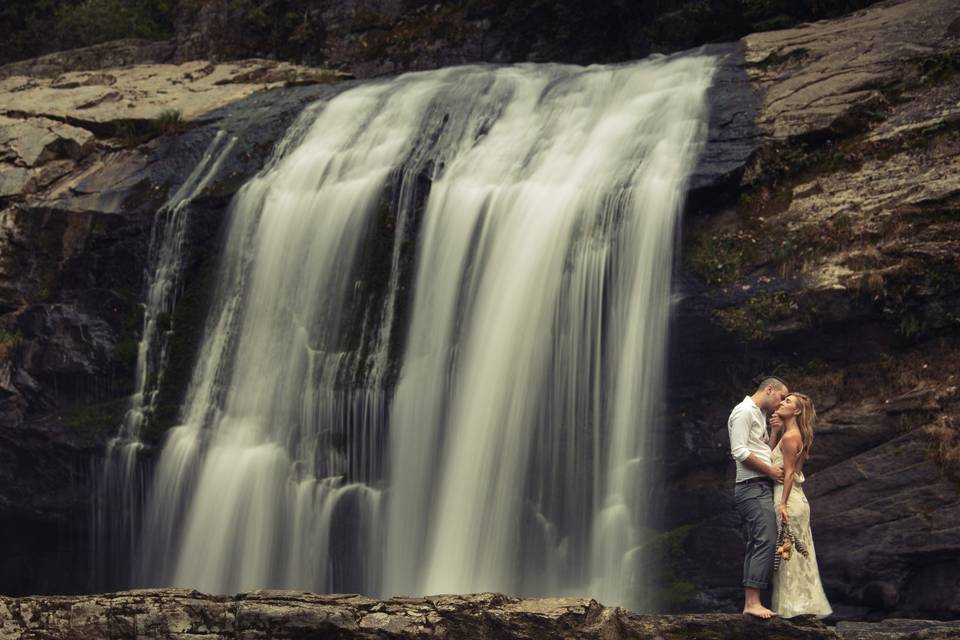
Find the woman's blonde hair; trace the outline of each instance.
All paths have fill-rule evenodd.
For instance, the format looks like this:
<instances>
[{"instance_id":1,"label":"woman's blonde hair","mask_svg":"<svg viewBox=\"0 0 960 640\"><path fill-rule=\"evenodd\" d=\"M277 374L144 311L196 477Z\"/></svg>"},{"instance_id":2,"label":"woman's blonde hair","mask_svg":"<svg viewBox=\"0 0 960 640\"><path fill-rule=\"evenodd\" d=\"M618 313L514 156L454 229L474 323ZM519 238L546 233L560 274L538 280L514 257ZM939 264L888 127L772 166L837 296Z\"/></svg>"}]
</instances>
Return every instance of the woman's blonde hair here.
<instances>
[{"instance_id":1,"label":"woman's blonde hair","mask_svg":"<svg viewBox=\"0 0 960 640\"><path fill-rule=\"evenodd\" d=\"M788 395L793 396L801 412L796 416L796 420L801 436L801 443L800 457L802 461L806 461L810 454L814 437L814 423L816 419L816 412L814 404L810 397L801 393L796 392Z\"/></svg>"}]
</instances>

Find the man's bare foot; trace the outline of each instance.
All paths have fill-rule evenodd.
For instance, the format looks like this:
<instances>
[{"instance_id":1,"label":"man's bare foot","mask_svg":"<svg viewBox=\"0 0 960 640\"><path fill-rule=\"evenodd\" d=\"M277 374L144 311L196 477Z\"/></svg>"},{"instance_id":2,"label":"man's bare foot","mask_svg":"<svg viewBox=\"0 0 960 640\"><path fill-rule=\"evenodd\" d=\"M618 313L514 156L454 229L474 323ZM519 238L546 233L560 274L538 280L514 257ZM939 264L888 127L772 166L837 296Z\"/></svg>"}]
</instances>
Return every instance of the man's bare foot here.
<instances>
[{"instance_id":1,"label":"man's bare foot","mask_svg":"<svg viewBox=\"0 0 960 640\"><path fill-rule=\"evenodd\" d=\"M746 606L744 607L743 614L752 616L763 619L768 619L777 616L777 613L759 604Z\"/></svg>"}]
</instances>

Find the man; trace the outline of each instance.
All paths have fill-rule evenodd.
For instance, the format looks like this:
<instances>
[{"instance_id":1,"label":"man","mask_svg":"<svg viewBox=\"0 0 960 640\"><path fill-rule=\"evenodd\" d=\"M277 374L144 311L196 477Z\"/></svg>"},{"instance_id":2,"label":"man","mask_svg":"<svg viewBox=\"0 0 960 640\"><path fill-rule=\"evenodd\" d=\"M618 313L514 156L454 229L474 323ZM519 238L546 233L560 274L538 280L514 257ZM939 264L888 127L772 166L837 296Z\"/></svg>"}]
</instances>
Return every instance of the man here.
<instances>
[{"instance_id":1,"label":"man","mask_svg":"<svg viewBox=\"0 0 960 640\"><path fill-rule=\"evenodd\" d=\"M745 601L743 613L761 618L769 618L777 614L761 605L760 592L769 588L772 579L777 530L777 524L773 501L773 482L783 482L783 468L771 464L771 449L768 444L765 416L773 413L788 393L787 385L777 377L766 377L760 384L756 391L734 407L727 422L732 454L736 462L736 485L734 497L737 511L744 524L747 538L743 582L745 590Z\"/></svg>"}]
</instances>

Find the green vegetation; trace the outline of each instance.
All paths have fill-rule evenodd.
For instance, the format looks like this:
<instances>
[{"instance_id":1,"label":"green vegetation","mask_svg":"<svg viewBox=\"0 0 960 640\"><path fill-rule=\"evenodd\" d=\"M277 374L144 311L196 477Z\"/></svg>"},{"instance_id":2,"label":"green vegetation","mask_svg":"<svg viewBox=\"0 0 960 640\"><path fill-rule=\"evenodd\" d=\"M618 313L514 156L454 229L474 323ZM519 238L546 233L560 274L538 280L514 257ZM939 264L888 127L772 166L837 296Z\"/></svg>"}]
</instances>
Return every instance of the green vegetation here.
<instances>
[{"instance_id":1,"label":"green vegetation","mask_svg":"<svg viewBox=\"0 0 960 640\"><path fill-rule=\"evenodd\" d=\"M652 581L653 605L656 611L678 612L684 609L697 592L696 585L678 576L677 570L686 558L686 542L693 525L684 525L663 533L650 532L651 539L645 544L644 554L656 563Z\"/></svg>"},{"instance_id":2,"label":"green vegetation","mask_svg":"<svg viewBox=\"0 0 960 640\"><path fill-rule=\"evenodd\" d=\"M7 360L22 341L22 337L20 333L16 331L9 331L6 329L0 327L0 361Z\"/></svg>"},{"instance_id":3,"label":"green vegetation","mask_svg":"<svg viewBox=\"0 0 960 640\"><path fill-rule=\"evenodd\" d=\"M104 442L112 434L116 432L123 419L128 407L128 398L120 398L104 402L76 406L67 412L64 418L65 424L78 439L82 443L93 445Z\"/></svg>"},{"instance_id":4,"label":"green vegetation","mask_svg":"<svg viewBox=\"0 0 960 640\"><path fill-rule=\"evenodd\" d=\"M186 129L186 123L180 110L172 109L168 109L163 111L153 120L152 127L154 131L161 135L166 135L181 132Z\"/></svg>"},{"instance_id":5,"label":"green vegetation","mask_svg":"<svg viewBox=\"0 0 960 640\"><path fill-rule=\"evenodd\" d=\"M151 120L143 120L129 119L119 120L114 123L111 136L120 140L124 147L132 148L149 141L157 136L181 133L188 128L188 123L183 117L182 111L175 109L166 109Z\"/></svg>"},{"instance_id":6,"label":"green vegetation","mask_svg":"<svg viewBox=\"0 0 960 640\"><path fill-rule=\"evenodd\" d=\"M157 318L158 327L169 327L172 332L169 338L167 363L159 389L154 413L149 420L142 436L145 441L158 442L165 431L176 424L192 375L193 367L199 352L205 326L205 321L216 282L216 257L210 257L197 270L195 276L185 283L186 287L176 304L173 316L162 316Z\"/></svg>"},{"instance_id":7,"label":"green vegetation","mask_svg":"<svg viewBox=\"0 0 960 640\"><path fill-rule=\"evenodd\" d=\"M287 69L283 74L283 79L286 86L295 86L315 84L324 84L333 83L341 80L344 76L336 71L329 69L299 68L301 69Z\"/></svg>"},{"instance_id":8,"label":"green vegetation","mask_svg":"<svg viewBox=\"0 0 960 640\"><path fill-rule=\"evenodd\" d=\"M269 57L282 60L320 62L323 43L322 32L314 21L310 0L275 0L267 3L255 0L230 0L229 10L223 13L225 34L220 34L217 41L218 57L225 59L248 57ZM205 0L179 0L179 20L186 23L194 20Z\"/></svg>"},{"instance_id":9,"label":"green vegetation","mask_svg":"<svg viewBox=\"0 0 960 640\"><path fill-rule=\"evenodd\" d=\"M800 316L801 311L798 303L786 292L780 292L770 295L766 294L755 296L736 306L719 310L714 313L718 322L724 329L738 337L745 342L761 342L767 339L769 327L779 321L789 317L796 317Z\"/></svg>"},{"instance_id":10,"label":"green vegetation","mask_svg":"<svg viewBox=\"0 0 960 640\"><path fill-rule=\"evenodd\" d=\"M167 39L173 36L173 21L177 4L175 0L8 0L0 5L0 26L3 30L5 42L0 54L0 64L41 55L55 51L90 45L122 38L139 38L155 40Z\"/></svg>"},{"instance_id":11,"label":"green vegetation","mask_svg":"<svg viewBox=\"0 0 960 640\"><path fill-rule=\"evenodd\" d=\"M37 287L37 299L45 301L51 301L59 290L60 272L55 268L44 272L39 279Z\"/></svg>"},{"instance_id":12,"label":"green vegetation","mask_svg":"<svg viewBox=\"0 0 960 640\"><path fill-rule=\"evenodd\" d=\"M686 257L688 268L703 277L710 284L724 286L734 283L742 277L745 267L756 258L758 252L757 239L752 233L743 230L729 231L712 231L708 229L701 229L693 233L691 248Z\"/></svg>"},{"instance_id":13,"label":"green vegetation","mask_svg":"<svg viewBox=\"0 0 960 640\"><path fill-rule=\"evenodd\" d=\"M918 63L919 80L922 84L929 85L937 84L960 72L960 52L952 50L925 58Z\"/></svg>"}]
</instances>

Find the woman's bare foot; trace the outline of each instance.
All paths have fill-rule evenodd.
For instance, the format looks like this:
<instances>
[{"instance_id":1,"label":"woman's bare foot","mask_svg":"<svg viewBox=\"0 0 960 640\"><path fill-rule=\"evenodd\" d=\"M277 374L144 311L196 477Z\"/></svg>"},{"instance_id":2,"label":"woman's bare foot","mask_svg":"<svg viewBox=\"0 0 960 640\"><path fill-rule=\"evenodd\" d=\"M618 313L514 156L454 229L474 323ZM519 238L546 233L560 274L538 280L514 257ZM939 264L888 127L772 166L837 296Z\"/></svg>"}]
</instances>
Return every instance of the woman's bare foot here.
<instances>
[{"instance_id":1,"label":"woman's bare foot","mask_svg":"<svg viewBox=\"0 0 960 640\"><path fill-rule=\"evenodd\" d=\"M777 616L777 613L759 604L746 605L743 611L743 614L752 616L763 619L768 619Z\"/></svg>"}]
</instances>

